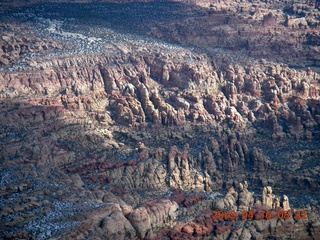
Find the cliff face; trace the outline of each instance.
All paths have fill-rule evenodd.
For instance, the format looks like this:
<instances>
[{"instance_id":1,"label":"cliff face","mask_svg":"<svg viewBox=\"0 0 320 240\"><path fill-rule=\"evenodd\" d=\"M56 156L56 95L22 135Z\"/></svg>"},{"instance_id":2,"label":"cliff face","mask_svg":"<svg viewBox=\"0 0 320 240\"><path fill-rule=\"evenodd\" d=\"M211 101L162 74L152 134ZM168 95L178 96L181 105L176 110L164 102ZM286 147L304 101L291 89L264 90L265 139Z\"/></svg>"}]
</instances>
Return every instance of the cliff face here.
<instances>
[{"instance_id":1,"label":"cliff face","mask_svg":"<svg viewBox=\"0 0 320 240\"><path fill-rule=\"evenodd\" d=\"M94 35L85 34L84 29L70 29L70 19L46 19L42 14L48 5L34 5L35 12L10 13L1 23L3 34L0 43L0 121L1 165L0 196L2 237L97 239L158 239L168 237L176 240L179 236L224 239L234 237L261 239L286 235L285 229L291 229L301 239L312 239L319 234L318 208L319 174L319 128L320 120L319 97L320 77L317 71L317 8L312 5L296 4L285 6L280 10L272 10L270 3L218 3L202 1L201 7L192 5L151 5L155 8L168 9L173 6L186 10L183 21L172 18L167 22L162 15L159 21L144 22L140 27L140 35L134 36L112 28L106 30L100 25L90 29L79 20L79 25ZM238 222L212 218L212 210L223 210L232 209L241 214L243 210L259 213L268 209L276 212L280 209L291 211L293 217L285 221L275 218L266 220L256 219ZM248 190L248 183L255 189L264 190L261 200ZM93 11L89 5L76 5L76 12ZM295 214L307 208L309 218L301 220ZM40 31L30 26L26 16L37 20ZM275 188L283 197L272 195L271 186ZM230 189L224 198L216 192ZM153 36L168 42L152 41L148 36ZM311 66L300 70L288 65ZM298 14L306 14L305 19L294 20ZM56 10L54 5L49 5L53 17ZM20 23L13 23L12 18L20 18ZM271 57L282 62L270 61ZM119 9L111 4L110 9ZM286 17L286 11L292 15Z\"/></svg>"}]
</instances>

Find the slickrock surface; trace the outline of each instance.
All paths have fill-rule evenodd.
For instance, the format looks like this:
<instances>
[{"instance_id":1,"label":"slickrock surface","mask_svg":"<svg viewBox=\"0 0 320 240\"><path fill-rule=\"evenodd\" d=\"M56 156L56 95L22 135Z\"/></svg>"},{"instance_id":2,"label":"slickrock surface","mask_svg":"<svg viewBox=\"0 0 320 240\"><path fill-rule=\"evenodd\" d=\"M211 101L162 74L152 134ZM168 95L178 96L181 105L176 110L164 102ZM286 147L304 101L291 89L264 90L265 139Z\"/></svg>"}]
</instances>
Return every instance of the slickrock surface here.
<instances>
[{"instance_id":1,"label":"slickrock surface","mask_svg":"<svg viewBox=\"0 0 320 240\"><path fill-rule=\"evenodd\" d=\"M69 2L56 0L50 3L41 1L24 1L5 2L0 9L0 238L7 239L251 239L319 239L320 233L320 77L319 73L320 49L320 16L319 3L315 1L142 1ZM213 210L237 212L236 219L213 218ZM287 219L278 217L278 211L287 211L291 216ZM243 211L253 212L254 218L242 219ZM266 219L260 217L269 210L273 217Z\"/></svg>"}]
</instances>

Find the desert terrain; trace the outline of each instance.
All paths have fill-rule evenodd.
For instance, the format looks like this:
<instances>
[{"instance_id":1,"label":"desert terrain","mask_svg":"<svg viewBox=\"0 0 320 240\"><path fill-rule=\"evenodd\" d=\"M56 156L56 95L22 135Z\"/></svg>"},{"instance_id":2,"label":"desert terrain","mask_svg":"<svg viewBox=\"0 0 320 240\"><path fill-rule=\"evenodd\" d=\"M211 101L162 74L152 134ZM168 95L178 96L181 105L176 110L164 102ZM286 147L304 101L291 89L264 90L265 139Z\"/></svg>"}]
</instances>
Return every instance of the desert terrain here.
<instances>
[{"instance_id":1,"label":"desert terrain","mask_svg":"<svg viewBox=\"0 0 320 240\"><path fill-rule=\"evenodd\" d=\"M106 239L111 240L134 239L212 239L216 240L237 239L320 239L320 7L317 1L240 0L232 1L227 0L81 1L8 1L0 3L0 239Z\"/></svg>"}]
</instances>

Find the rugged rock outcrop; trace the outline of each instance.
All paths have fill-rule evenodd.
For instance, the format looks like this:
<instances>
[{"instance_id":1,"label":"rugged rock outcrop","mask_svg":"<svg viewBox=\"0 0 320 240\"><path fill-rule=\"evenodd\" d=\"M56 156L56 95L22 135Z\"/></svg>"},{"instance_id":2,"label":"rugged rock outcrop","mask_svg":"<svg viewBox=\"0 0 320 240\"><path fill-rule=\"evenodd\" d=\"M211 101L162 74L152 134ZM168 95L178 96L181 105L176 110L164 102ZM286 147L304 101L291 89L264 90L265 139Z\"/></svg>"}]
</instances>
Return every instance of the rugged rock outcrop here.
<instances>
[{"instance_id":1,"label":"rugged rock outcrop","mask_svg":"<svg viewBox=\"0 0 320 240\"><path fill-rule=\"evenodd\" d=\"M192 238L201 237L205 239L224 239L233 238L246 239L257 238L264 239L268 236L279 238L288 237L312 239L317 236L313 233L309 233L307 229L313 229L315 219L313 214L310 214L310 217L300 217L302 212L306 213L305 209L300 209L290 210L285 202L281 206L272 206L253 204L254 200L253 193L248 191L248 182L239 183L239 190L230 189L224 198L215 200L217 206L217 202L224 202L229 206L219 210L204 210L202 216L195 218L188 222L177 224L173 229L169 229L161 234L167 234L170 238L175 239L181 236ZM272 187L265 187L262 193L263 199L268 194L272 194ZM238 215L231 215L232 208ZM283 201L288 201L288 197L283 197ZM214 238L210 235L214 231ZM306 225L312 224L310 228ZM256 202L260 201L256 199Z\"/></svg>"},{"instance_id":2,"label":"rugged rock outcrop","mask_svg":"<svg viewBox=\"0 0 320 240\"><path fill-rule=\"evenodd\" d=\"M146 238L151 238L153 235L152 229L154 229L168 225L172 224L175 219L175 212L178 207L177 203L173 202L169 200L161 200L163 201L150 203L147 206L136 209L128 215L128 219L132 224L136 231L138 237L143 239Z\"/></svg>"},{"instance_id":3,"label":"rugged rock outcrop","mask_svg":"<svg viewBox=\"0 0 320 240\"><path fill-rule=\"evenodd\" d=\"M173 239L187 238L218 239L247 239L282 238L294 234L296 239L313 239L319 235L319 199L313 194L319 191L319 156L320 93L319 58L319 8L314 1L287 2L275 1L190 1L181 3L159 2L122 4L82 3L37 4L2 12L0 27L2 34L0 41L0 211L1 238L25 238L44 239L64 237L74 239L159 239L163 236ZM212 210L237 212L238 219L212 218ZM264 186L261 199L254 199L254 193L248 190L249 186L255 190ZM279 219L277 213L281 210L291 214L289 219ZM255 216L240 219L245 211ZM276 196L271 187L286 195ZM273 216L265 220L268 209ZM217 192L228 190L224 197Z\"/></svg>"}]
</instances>

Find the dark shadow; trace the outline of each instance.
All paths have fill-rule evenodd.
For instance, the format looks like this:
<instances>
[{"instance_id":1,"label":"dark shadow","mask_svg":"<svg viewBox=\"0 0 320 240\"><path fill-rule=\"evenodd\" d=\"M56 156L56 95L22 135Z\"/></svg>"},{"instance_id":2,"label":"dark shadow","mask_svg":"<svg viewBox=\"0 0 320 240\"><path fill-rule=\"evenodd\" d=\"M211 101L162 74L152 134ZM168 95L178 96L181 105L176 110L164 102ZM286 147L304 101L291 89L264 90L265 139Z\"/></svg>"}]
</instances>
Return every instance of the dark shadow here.
<instances>
[{"instance_id":1,"label":"dark shadow","mask_svg":"<svg viewBox=\"0 0 320 240\"><path fill-rule=\"evenodd\" d=\"M148 30L145 25L155 22L177 20L182 21L191 15L195 16L201 13L200 9L195 10L189 6L182 3L167 1L159 1L155 2L134 2L121 4L113 3L42 3L16 8L3 15L3 17L12 17L18 20L33 22L40 17L51 19L70 21L72 19L76 19L76 25L85 25L94 27L98 26L112 29L118 32L136 34L144 36ZM16 13L30 13L24 16ZM67 22L65 26L69 26Z\"/></svg>"},{"instance_id":2,"label":"dark shadow","mask_svg":"<svg viewBox=\"0 0 320 240\"><path fill-rule=\"evenodd\" d=\"M160 41L166 43L175 44L189 49L198 53L208 54L214 60L218 66L226 66L232 63L246 63L249 59L256 60L263 58L277 62L283 62L295 67L318 67L319 63L313 55L304 50L297 52L296 46L287 41L283 43L267 31L256 31L262 28L262 22L250 20L230 11L213 11L209 8L203 8L199 6L178 2L166 1L115 3L39 3L21 7L6 11L0 19L27 22L34 24L40 22L39 18L63 21L62 30L82 34L89 36L99 37L108 41L114 40L114 44L128 39L140 41ZM37 27L44 35L48 35L44 30L45 26L38 23ZM89 43L84 42L79 45L78 50ZM299 44L304 48L308 49L308 43ZM227 53L228 57L222 57L221 51ZM301 55L298 62L295 58L297 53ZM109 36L108 30L112 30L115 34ZM258 48L263 48L264 51L260 51L257 55ZM273 31L277 26L272 26L269 28ZM253 31L248 34L248 27ZM305 63L300 63L303 57ZM114 36L118 34L125 34L121 36ZM202 38L201 42L195 39ZM286 6L284 12L288 11ZM205 23L207 20L211 24ZM258 43L261 39L262 43Z\"/></svg>"}]
</instances>

